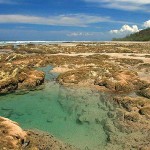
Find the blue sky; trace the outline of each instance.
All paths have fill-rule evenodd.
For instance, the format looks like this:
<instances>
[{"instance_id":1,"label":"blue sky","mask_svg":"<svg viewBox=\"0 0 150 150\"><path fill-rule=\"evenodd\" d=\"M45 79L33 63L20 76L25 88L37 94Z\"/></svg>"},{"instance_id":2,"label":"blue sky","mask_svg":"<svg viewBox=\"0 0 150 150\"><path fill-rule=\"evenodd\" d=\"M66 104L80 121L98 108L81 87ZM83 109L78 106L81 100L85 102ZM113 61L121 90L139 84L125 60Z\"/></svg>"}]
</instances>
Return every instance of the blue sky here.
<instances>
[{"instance_id":1,"label":"blue sky","mask_svg":"<svg viewBox=\"0 0 150 150\"><path fill-rule=\"evenodd\" d=\"M140 30L145 28L150 27L150 0L44 0L0 0L0 40L64 40L70 41L75 40L94 40L98 41L109 40L114 37L122 37L126 35Z\"/></svg>"}]
</instances>

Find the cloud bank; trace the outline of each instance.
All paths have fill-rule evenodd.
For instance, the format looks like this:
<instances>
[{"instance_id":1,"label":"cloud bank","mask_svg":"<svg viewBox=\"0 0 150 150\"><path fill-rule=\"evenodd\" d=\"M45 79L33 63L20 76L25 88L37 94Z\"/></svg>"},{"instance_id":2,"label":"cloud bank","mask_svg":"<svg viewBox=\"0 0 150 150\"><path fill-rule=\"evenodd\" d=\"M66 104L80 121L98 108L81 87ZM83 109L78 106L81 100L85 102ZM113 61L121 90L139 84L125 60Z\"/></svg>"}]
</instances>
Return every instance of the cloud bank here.
<instances>
[{"instance_id":1,"label":"cloud bank","mask_svg":"<svg viewBox=\"0 0 150 150\"><path fill-rule=\"evenodd\" d=\"M131 26L127 25L124 25L120 28L122 29L116 30L110 30L110 33L115 34L127 34L132 33L139 32L138 26L136 25Z\"/></svg>"},{"instance_id":2,"label":"cloud bank","mask_svg":"<svg viewBox=\"0 0 150 150\"><path fill-rule=\"evenodd\" d=\"M56 16L42 17L37 16L21 15L15 14L17 15L0 15L0 23L19 23L32 24L49 25L67 26L76 26L85 27L90 24L102 22L108 22L112 20L108 17L93 16L91 15L79 14L61 15Z\"/></svg>"}]
</instances>

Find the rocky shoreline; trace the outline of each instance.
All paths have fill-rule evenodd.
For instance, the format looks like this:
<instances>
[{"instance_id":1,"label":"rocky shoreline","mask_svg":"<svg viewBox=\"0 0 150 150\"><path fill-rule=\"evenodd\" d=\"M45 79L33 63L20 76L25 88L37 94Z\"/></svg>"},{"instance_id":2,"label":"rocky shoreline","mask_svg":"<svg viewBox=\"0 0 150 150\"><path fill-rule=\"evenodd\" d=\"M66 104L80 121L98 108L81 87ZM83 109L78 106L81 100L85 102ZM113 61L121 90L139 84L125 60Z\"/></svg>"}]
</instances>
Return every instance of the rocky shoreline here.
<instances>
[{"instance_id":1,"label":"rocky shoreline","mask_svg":"<svg viewBox=\"0 0 150 150\"><path fill-rule=\"evenodd\" d=\"M26 131L20 128L18 123L12 121L8 119L1 117L0 118L0 140L0 149L2 150L6 150L10 149L15 150L48 150L52 149L59 150L76 150L72 146L65 144L60 141L56 139L51 135L50 134L39 131Z\"/></svg>"},{"instance_id":2,"label":"rocky shoreline","mask_svg":"<svg viewBox=\"0 0 150 150\"><path fill-rule=\"evenodd\" d=\"M5 94L17 91L18 90L32 90L43 84L44 84L45 75L43 71L36 70L36 68L48 65L54 66L53 72L59 72L60 74L56 81L65 86L87 87L87 86L101 92L111 93L113 95L112 102L116 107L115 111L111 111L108 115L112 120L112 122L105 121L104 126L108 136L108 143L105 149L112 149L116 150L123 149L134 149L147 150L150 146L150 95L150 58L148 57L150 53L150 43L79 43L73 46L56 45L58 44L50 45L37 45L31 44L23 45L19 45L15 48L11 45L1 46L1 49L11 49L12 52L0 54L0 94ZM131 53L131 58L120 58L106 54L109 53ZM136 57L136 54L143 54L147 57L147 62L143 61L142 57L134 60L133 56ZM85 53L99 53L99 54L71 56L66 54L72 54ZM34 137L36 133L30 132ZM2 118L0 123L6 119ZM118 130L120 134L115 134ZM42 137L38 135L39 138Z\"/></svg>"}]
</instances>

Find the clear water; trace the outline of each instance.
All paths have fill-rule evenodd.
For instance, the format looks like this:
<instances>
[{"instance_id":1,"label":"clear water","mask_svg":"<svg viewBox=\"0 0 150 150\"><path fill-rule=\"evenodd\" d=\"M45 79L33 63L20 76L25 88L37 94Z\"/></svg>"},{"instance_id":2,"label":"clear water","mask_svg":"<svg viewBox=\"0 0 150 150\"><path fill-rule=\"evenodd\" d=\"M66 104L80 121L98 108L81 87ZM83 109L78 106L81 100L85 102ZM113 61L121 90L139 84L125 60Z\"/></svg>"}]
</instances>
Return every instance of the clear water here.
<instances>
[{"instance_id":1,"label":"clear water","mask_svg":"<svg viewBox=\"0 0 150 150\"><path fill-rule=\"evenodd\" d=\"M43 90L36 91L32 91L26 94L22 95L11 94L0 97L0 115L11 119L18 122L23 128L32 129L38 129L49 132L59 139L65 142L73 145L83 150L85 149L98 150L103 149L107 142L107 136L103 128L102 124L103 120L108 119L107 114L110 108L105 102L105 99L109 99L109 97L101 93L97 93L88 89L75 89L65 88L61 86L54 81L51 80L56 77L56 74L49 74L49 70L53 68L50 67L41 68L46 72L46 79L47 81Z\"/></svg>"}]
</instances>

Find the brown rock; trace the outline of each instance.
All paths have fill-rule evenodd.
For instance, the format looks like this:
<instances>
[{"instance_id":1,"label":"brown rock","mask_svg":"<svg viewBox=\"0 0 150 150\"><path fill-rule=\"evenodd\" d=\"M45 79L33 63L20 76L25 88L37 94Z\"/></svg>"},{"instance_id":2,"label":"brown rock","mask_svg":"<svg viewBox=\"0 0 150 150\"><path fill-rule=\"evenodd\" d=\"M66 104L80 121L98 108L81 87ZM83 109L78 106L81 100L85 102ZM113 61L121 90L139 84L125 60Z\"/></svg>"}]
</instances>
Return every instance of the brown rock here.
<instances>
[{"instance_id":1,"label":"brown rock","mask_svg":"<svg viewBox=\"0 0 150 150\"><path fill-rule=\"evenodd\" d=\"M2 80L0 82L0 94L1 94L9 93L15 91L18 87L18 81L14 78L10 78Z\"/></svg>"},{"instance_id":2,"label":"brown rock","mask_svg":"<svg viewBox=\"0 0 150 150\"><path fill-rule=\"evenodd\" d=\"M135 122L138 122L140 117L139 114L138 114L134 112L130 113L125 113L124 118L124 119Z\"/></svg>"},{"instance_id":3,"label":"brown rock","mask_svg":"<svg viewBox=\"0 0 150 150\"><path fill-rule=\"evenodd\" d=\"M27 89L28 90L35 88L40 85L44 83L45 73L41 71L34 70L30 68L26 68L24 67L20 68L17 66L13 66L12 64L6 65L4 64L1 69L0 74L0 94L4 94L13 92L17 90Z\"/></svg>"},{"instance_id":4,"label":"brown rock","mask_svg":"<svg viewBox=\"0 0 150 150\"><path fill-rule=\"evenodd\" d=\"M140 114L145 115L146 115L150 116L150 106L146 106L144 107L139 110Z\"/></svg>"},{"instance_id":5,"label":"brown rock","mask_svg":"<svg viewBox=\"0 0 150 150\"><path fill-rule=\"evenodd\" d=\"M138 94L140 94L140 95L145 97L149 99L150 99L150 87L147 88L139 91Z\"/></svg>"},{"instance_id":6,"label":"brown rock","mask_svg":"<svg viewBox=\"0 0 150 150\"><path fill-rule=\"evenodd\" d=\"M96 80L95 83L96 84L102 86L104 86L112 91L121 92L128 92L136 89L139 88L139 84L140 82L139 80L136 72L128 71L123 71L119 72L116 72L112 75L111 79L110 77L106 77L106 76L101 78L100 80Z\"/></svg>"},{"instance_id":7,"label":"brown rock","mask_svg":"<svg viewBox=\"0 0 150 150\"><path fill-rule=\"evenodd\" d=\"M35 70L31 70L33 71L30 71L26 73L26 77L23 81L23 82L19 84L19 89L32 89L37 87L35 86L38 86L42 84L43 82L44 84L44 80L45 76L44 72ZM25 77L19 77L23 79Z\"/></svg>"},{"instance_id":8,"label":"brown rock","mask_svg":"<svg viewBox=\"0 0 150 150\"><path fill-rule=\"evenodd\" d=\"M0 149L14 149L18 150L21 149L21 148L26 140L27 140L27 136L26 132L21 129L17 123L5 118L1 117L0 118Z\"/></svg>"}]
</instances>

